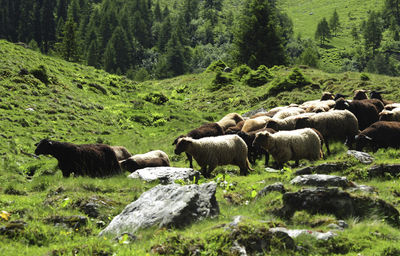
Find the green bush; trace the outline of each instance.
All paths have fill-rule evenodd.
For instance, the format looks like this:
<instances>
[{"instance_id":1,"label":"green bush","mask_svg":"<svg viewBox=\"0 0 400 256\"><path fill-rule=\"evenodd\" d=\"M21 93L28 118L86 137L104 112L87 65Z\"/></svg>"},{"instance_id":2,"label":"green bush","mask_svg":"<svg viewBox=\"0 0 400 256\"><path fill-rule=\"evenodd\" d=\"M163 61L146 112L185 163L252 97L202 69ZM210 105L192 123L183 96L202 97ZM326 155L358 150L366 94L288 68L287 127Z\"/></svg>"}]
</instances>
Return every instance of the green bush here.
<instances>
[{"instance_id":1,"label":"green bush","mask_svg":"<svg viewBox=\"0 0 400 256\"><path fill-rule=\"evenodd\" d=\"M248 66L245 64L242 65L233 69L233 74L239 78L239 80L243 78L246 75L252 71L252 69Z\"/></svg>"},{"instance_id":2,"label":"green bush","mask_svg":"<svg viewBox=\"0 0 400 256\"><path fill-rule=\"evenodd\" d=\"M311 84L310 80L304 76L298 68L295 68L288 76L288 77L278 79L273 81L269 87L268 90L268 94L272 96L276 95L281 92L286 91L290 91L296 88L300 88L305 86Z\"/></svg>"},{"instance_id":3,"label":"green bush","mask_svg":"<svg viewBox=\"0 0 400 256\"><path fill-rule=\"evenodd\" d=\"M369 81L370 80L369 76L365 73L361 73L360 75L360 79L363 81Z\"/></svg>"},{"instance_id":4,"label":"green bush","mask_svg":"<svg viewBox=\"0 0 400 256\"><path fill-rule=\"evenodd\" d=\"M211 85L209 88L211 91L215 91L220 89L225 86L233 83L233 79L229 73L223 73L222 71L218 71L216 74L215 78L212 80Z\"/></svg>"},{"instance_id":5,"label":"green bush","mask_svg":"<svg viewBox=\"0 0 400 256\"><path fill-rule=\"evenodd\" d=\"M206 72L214 72L223 71L226 66L227 68L227 66L222 60L218 60L213 62L207 67Z\"/></svg>"},{"instance_id":6,"label":"green bush","mask_svg":"<svg viewBox=\"0 0 400 256\"><path fill-rule=\"evenodd\" d=\"M144 100L152 103L158 105L162 105L166 103L169 100L167 96L160 92L152 92L150 93L144 97Z\"/></svg>"},{"instance_id":7,"label":"green bush","mask_svg":"<svg viewBox=\"0 0 400 256\"><path fill-rule=\"evenodd\" d=\"M42 82L47 85L49 82L49 78L45 66L41 65L39 67L30 71L31 74L36 78Z\"/></svg>"},{"instance_id":8,"label":"green bush","mask_svg":"<svg viewBox=\"0 0 400 256\"><path fill-rule=\"evenodd\" d=\"M259 66L257 70L253 70L248 73L248 74L244 76L243 81L245 84L251 87L256 87L261 86L269 82L269 81L272 77L272 75L268 68L266 66L262 65L260 66Z\"/></svg>"}]
</instances>

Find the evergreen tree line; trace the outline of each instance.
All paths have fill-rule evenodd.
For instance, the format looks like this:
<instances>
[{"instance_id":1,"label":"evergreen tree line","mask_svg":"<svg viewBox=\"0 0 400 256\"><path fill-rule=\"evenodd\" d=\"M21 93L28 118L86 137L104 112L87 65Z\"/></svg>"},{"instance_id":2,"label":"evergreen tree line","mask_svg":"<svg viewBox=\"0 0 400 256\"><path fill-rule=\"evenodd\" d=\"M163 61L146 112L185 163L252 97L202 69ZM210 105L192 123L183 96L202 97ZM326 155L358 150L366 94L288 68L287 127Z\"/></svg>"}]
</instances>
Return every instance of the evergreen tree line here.
<instances>
[{"instance_id":1,"label":"evergreen tree line","mask_svg":"<svg viewBox=\"0 0 400 256\"><path fill-rule=\"evenodd\" d=\"M104 69L108 72L127 75L138 80L149 78L153 75L157 78L166 78L190 72L198 72L203 70L213 61L221 59L228 63L248 64L253 67L260 65L270 66L289 63L292 59L284 49L292 37L292 23L288 16L277 9L274 0L255 0L243 2L243 6L224 11L224 0L184 0L180 1L134 0L0 0L0 38L15 42L24 42L32 48L36 48L47 54L57 55L69 61L78 62Z\"/></svg>"}]
</instances>

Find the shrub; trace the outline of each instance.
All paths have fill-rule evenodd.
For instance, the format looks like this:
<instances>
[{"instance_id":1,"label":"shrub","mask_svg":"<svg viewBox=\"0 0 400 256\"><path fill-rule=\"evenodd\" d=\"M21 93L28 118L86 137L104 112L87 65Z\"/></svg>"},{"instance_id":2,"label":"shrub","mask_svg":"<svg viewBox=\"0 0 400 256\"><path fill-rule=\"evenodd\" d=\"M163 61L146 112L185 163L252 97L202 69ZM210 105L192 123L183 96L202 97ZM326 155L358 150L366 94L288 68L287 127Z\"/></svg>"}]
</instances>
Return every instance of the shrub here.
<instances>
[{"instance_id":1,"label":"shrub","mask_svg":"<svg viewBox=\"0 0 400 256\"><path fill-rule=\"evenodd\" d=\"M169 100L167 96L160 92L152 92L150 93L144 97L144 100L152 103L158 105L162 105L166 103Z\"/></svg>"},{"instance_id":2,"label":"shrub","mask_svg":"<svg viewBox=\"0 0 400 256\"><path fill-rule=\"evenodd\" d=\"M239 80L241 79L246 75L252 71L252 69L248 66L245 64L242 65L238 67L234 68L233 73L235 75L239 78Z\"/></svg>"},{"instance_id":3,"label":"shrub","mask_svg":"<svg viewBox=\"0 0 400 256\"><path fill-rule=\"evenodd\" d=\"M250 71L248 74L244 76L243 80L245 84L251 87L256 87L261 86L267 83L272 77L272 75L267 67L263 65L262 65L258 67L258 69L254 71Z\"/></svg>"},{"instance_id":4,"label":"shrub","mask_svg":"<svg viewBox=\"0 0 400 256\"><path fill-rule=\"evenodd\" d=\"M296 88L300 88L305 86L306 85L311 84L310 80L304 76L298 68L294 68L296 69L293 69L292 73L288 75L288 77L275 80L272 82L268 89L268 94L271 95L276 95L281 92L286 91L290 91Z\"/></svg>"},{"instance_id":5,"label":"shrub","mask_svg":"<svg viewBox=\"0 0 400 256\"><path fill-rule=\"evenodd\" d=\"M44 65L40 65L39 67L30 71L31 74L36 78L42 82L47 85L49 82L49 78L47 74L47 71Z\"/></svg>"},{"instance_id":6,"label":"shrub","mask_svg":"<svg viewBox=\"0 0 400 256\"><path fill-rule=\"evenodd\" d=\"M213 62L207 67L206 72L214 72L223 71L226 66L227 68L227 66L222 60L218 60Z\"/></svg>"},{"instance_id":7,"label":"shrub","mask_svg":"<svg viewBox=\"0 0 400 256\"><path fill-rule=\"evenodd\" d=\"M361 73L360 75L360 79L363 81L369 81L370 80L369 76L365 73Z\"/></svg>"},{"instance_id":8,"label":"shrub","mask_svg":"<svg viewBox=\"0 0 400 256\"><path fill-rule=\"evenodd\" d=\"M230 74L226 73L221 72L223 71L218 71L216 74L215 78L212 81L210 88L211 91L215 91L220 89L225 86L232 83L233 81L233 79Z\"/></svg>"}]
</instances>

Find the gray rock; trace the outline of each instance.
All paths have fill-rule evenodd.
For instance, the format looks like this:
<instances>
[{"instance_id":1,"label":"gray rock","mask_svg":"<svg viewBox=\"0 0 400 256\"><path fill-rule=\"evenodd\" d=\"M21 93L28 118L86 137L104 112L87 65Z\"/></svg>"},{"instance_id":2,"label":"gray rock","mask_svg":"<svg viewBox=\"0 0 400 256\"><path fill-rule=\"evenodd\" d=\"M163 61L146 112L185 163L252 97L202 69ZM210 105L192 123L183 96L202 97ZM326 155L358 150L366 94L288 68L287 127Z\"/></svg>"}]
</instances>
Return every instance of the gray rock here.
<instances>
[{"instance_id":1,"label":"gray rock","mask_svg":"<svg viewBox=\"0 0 400 256\"><path fill-rule=\"evenodd\" d=\"M369 168L368 173L369 177L383 177L387 174L389 174L394 177L396 177L400 172L400 165L398 164L394 164L392 165L375 165Z\"/></svg>"},{"instance_id":2,"label":"gray rock","mask_svg":"<svg viewBox=\"0 0 400 256\"><path fill-rule=\"evenodd\" d=\"M319 232L310 230L302 229L294 229L292 230L281 227L278 227L269 229L271 232L276 232L278 231L283 232L287 234L292 238L295 238L301 235L309 235L317 239L318 240L327 240L337 235L336 233L330 231L323 233L325 232Z\"/></svg>"},{"instance_id":3,"label":"gray rock","mask_svg":"<svg viewBox=\"0 0 400 256\"><path fill-rule=\"evenodd\" d=\"M305 175L297 176L289 182L293 185L311 186L324 187L330 186L341 187L346 188L352 186L352 183L345 177L321 174L312 174L308 175Z\"/></svg>"},{"instance_id":4,"label":"gray rock","mask_svg":"<svg viewBox=\"0 0 400 256\"><path fill-rule=\"evenodd\" d=\"M243 114L242 113L242 117L250 117L258 113L263 112L267 112L267 110L262 107L261 108L254 110L252 110Z\"/></svg>"},{"instance_id":5,"label":"gray rock","mask_svg":"<svg viewBox=\"0 0 400 256\"><path fill-rule=\"evenodd\" d=\"M359 185L355 184L355 187L354 187L347 189L347 191L351 192L362 191L360 192L371 193L376 193L376 191L374 187L365 185Z\"/></svg>"},{"instance_id":6,"label":"gray rock","mask_svg":"<svg viewBox=\"0 0 400 256\"><path fill-rule=\"evenodd\" d=\"M338 220L337 223L332 223L327 226L327 228L332 229L340 230L344 230L344 229L348 228L348 224L344 221L342 220Z\"/></svg>"},{"instance_id":7,"label":"gray rock","mask_svg":"<svg viewBox=\"0 0 400 256\"><path fill-rule=\"evenodd\" d=\"M199 172L189 168L164 167L163 167L150 167L137 170L128 176L128 178L141 179L149 182L152 181L159 181L163 184L173 183L176 180L181 180L188 181L192 180L195 176L197 180L199 176Z\"/></svg>"},{"instance_id":8,"label":"gray rock","mask_svg":"<svg viewBox=\"0 0 400 256\"><path fill-rule=\"evenodd\" d=\"M257 193L257 198L260 197L264 196L271 192L276 191L276 192L285 193L286 191L284 187L283 183L279 182L272 184L265 187Z\"/></svg>"},{"instance_id":9,"label":"gray rock","mask_svg":"<svg viewBox=\"0 0 400 256\"><path fill-rule=\"evenodd\" d=\"M341 171L349 167L344 163L326 163L316 166L310 166L303 168L300 169L295 172L295 176L296 175L314 174L312 173L320 174L328 174L332 172L339 171Z\"/></svg>"},{"instance_id":10,"label":"gray rock","mask_svg":"<svg viewBox=\"0 0 400 256\"><path fill-rule=\"evenodd\" d=\"M392 224L399 225L399 213L394 206L380 199L361 196L354 196L337 188L331 188L319 187L317 188L311 188L303 189L297 192L285 193L282 198L283 200L283 207L275 212L279 216L286 219L291 218L296 211L304 210L312 214L332 214L341 219L351 217L367 218L373 214L381 216L387 221Z\"/></svg>"},{"instance_id":11,"label":"gray rock","mask_svg":"<svg viewBox=\"0 0 400 256\"><path fill-rule=\"evenodd\" d=\"M347 153L347 155L350 155L354 157L362 163L365 164L371 164L374 160L374 158L369 154L364 152L352 150L348 150Z\"/></svg>"},{"instance_id":12,"label":"gray rock","mask_svg":"<svg viewBox=\"0 0 400 256\"><path fill-rule=\"evenodd\" d=\"M232 255L247 256L246 248L244 246L238 245L240 244L236 241L234 241L233 244L232 248L231 246L231 251Z\"/></svg>"},{"instance_id":13,"label":"gray rock","mask_svg":"<svg viewBox=\"0 0 400 256\"><path fill-rule=\"evenodd\" d=\"M271 173L279 173L282 171L277 169L276 169L268 167L264 169L266 170L264 171Z\"/></svg>"},{"instance_id":14,"label":"gray rock","mask_svg":"<svg viewBox=\"0 0 400 256\"><path fill-rule=\"evenodd\" d=\"M62 226L64 227L76 229L81 227L87 225L88 221L88 218L84 216L74 215L72 216L52 216L45 219L46 222L48 223L52 223L56 226Z\"/></svg>"},{"instance_id":15,"label":"gray rock","mask_svg":"<svg viewBox=\"0 0 400 256\"><path fill-rule=\"evenodd\" d=\"M85 204L80 207L82 211L88 215L88 216L92 218L96 218L100 215L99 210L99 204L92 202L90 202Z\"/></svg>"},{"instance_id":16,"label":"gray rock","mask_svg":"<svg viewBox=\"0 0 400 256\"><path fill-rule=\"evenodd\" d=\"M104 230L100 232L100 235L114 234L115 236L124 232L134 233L139 229L147 228L156 225L160 227L183 227L197 220L218 215L219 213L219 207L215 197L217 184L212 182L199 185L190 185L182 186L177 184L163 185L158 185L150 190L145 192L135 201L130 204L117 216L110 223Z\"/></svg>"}]
</instances>

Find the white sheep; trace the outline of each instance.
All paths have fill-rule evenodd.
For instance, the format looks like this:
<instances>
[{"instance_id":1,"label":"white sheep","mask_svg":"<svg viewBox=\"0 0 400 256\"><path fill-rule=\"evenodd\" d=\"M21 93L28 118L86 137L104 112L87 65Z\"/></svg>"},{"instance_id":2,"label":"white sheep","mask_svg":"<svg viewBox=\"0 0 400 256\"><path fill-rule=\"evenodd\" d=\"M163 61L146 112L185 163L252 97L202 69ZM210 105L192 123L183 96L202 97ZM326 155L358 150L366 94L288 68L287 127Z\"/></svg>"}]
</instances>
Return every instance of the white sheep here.
<instances>
[{"instance_id":1,"label":"white sheep","mask_svg":"<svg viewBox=\"0 0 400 256\"><path fill-rule=\"evenodd\" d=\"M296 123L296 129L305 128L314 128L318 130L322 135L324 139L328 154L330 154L329 145L328 140L342 141L346 140L346 144L350 146L354 140L355 135L359 133L358 121L354 114L347 110L330 110L332 111L317 113L309 117L299 118Z\"/></svg>"},{"instance_id":2,"label":"white sheep","mask_svg":"<svg viewBox=\"0 0 400 256\"><path fill-rule=\"evenodd\" d=\"M226 131L227 128L231 127L236 126L237 123L244 120L242 116L240 114L236 113L230 113L226 115L223 118L217 122L216 123L221 126L224 131Z\"/></svg>"},{"instance_id":3,"label":"white sheep","mask_svg":"<svg viewBox=\"0 0 400 256\"><path fill-rule=\"evenodd\" d=\"M282 168L284 163L288 162L290 160L295 160L297 166L299 159L317 160L322 157L321 145L321 141L317 133L313 129L308 128L289 131L280 131L273 134L266 132L257 133L253 143L254 146L260 146L269 152L275 160L278 168Z\"/></svg>"},{"instance_id":4,"label":"white sheep","mask_svg":"<svg viewBox=\"0 0 400 256\"><path fill-rule=\"evenodd\" d=\"M142 154L137 154L130 157L124 160L120 161L119 160L120 165L123 170L133 172L139 169L150 167L166 166L170 166L169 158L167 154L164 152L160 150L155 150Z\"/></svg>"},{"instance_id":5,"label":"white sheep","mask_svg":"<svg viewBox=\"0 0 400 256\"><path fill-rule=\"evenodd\" d=\"M299 106L299 107L303 109L307 112L313 112L317 113L322 112L326 112L333 108L335 105L335 101L333 100L311 100L313 101L309 101L305 102Z\"/></svg>"},{"instance_id":6,"label":"white sheep","mask_svg":"<svg viewBox=\"0 0 400 256\"><path fill-rule=\"evenodd\" d=\"M211 172L218 166L231 164L239 166L241 175L247 175L249 170L253 171L250 166L247 156L248 151L247 146L243 140L238 135L222 135L224 136L212 137L207 137L199 139L185 138L179 139L175 149L175 154L179 154L183 152L189 153L201 167L201 172L204 177L209 177Z\"/></svg>"},{"instance_id":7,"label":"white sheep","mask_svg":"<svg viewBox=\"0 0 400 256\"><path fill-rule=\"evenodd\" d=\"M394 108L391 110L384 110L379 113L379 120L382 121L400 121L400 107L398 108Z\"/></svg>"},{"instance_id":8,"label":"white sheep","mask_svg":"<svg viewBox=\"0 0 400 256\"><path fill-rule=\"evenodd\" d=\"M268 122L266 125L267 128L271 128L275 130L275 131L288 130L292 130L296 129L296 124L298 119L305 117L308 117L313 115L316 113L305 113L297 115L293 116L290 116L286 118L282 119L276 119L274 118L268 121Z\"/></svg>"},{"instance_id":9,"label":"white sheep","mask_svg":"<svg viewBox=\"0 0 400 256\"><path fill-rule=\"evenodd\" d=\"M267 116L258 116L258 117L245 120L242 128L241 131L245 132L249 133L247 132L255 131L260 129L265 128L266 125L268 121L272 120L272 118Z\"/></svg>"},{"instance_id":10,"label":"white sheep","mask_svg":"<svg viewBox=\"0 0 400 256\"><path fill-rule=\"evenodd\" d=\"M289 108L285 108L277 112L273 117L275 119L282 119L286 118L290 116L295 116L300 114L305 113L305 110L299 107L287 107Z\"/></svg>"}]
</instances>

